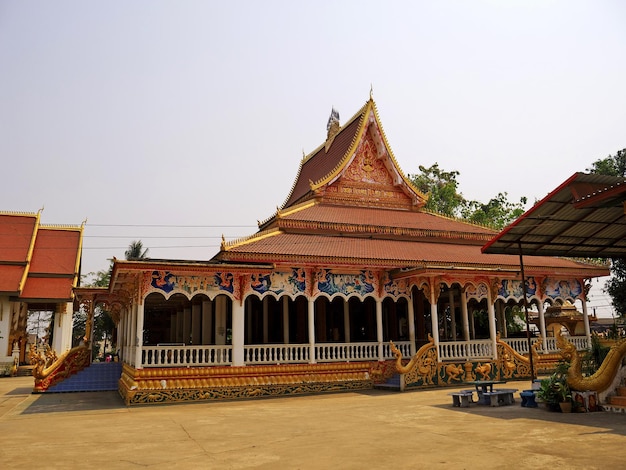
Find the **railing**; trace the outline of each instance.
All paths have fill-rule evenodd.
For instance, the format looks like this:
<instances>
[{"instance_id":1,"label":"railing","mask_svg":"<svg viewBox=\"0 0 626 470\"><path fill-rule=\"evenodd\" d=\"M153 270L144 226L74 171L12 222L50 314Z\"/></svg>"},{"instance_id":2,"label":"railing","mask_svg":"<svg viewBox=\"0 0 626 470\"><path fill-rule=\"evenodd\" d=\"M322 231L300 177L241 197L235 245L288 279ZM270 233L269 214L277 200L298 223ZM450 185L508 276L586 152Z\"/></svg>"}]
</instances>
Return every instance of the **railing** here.
<instances>
[{"instance_id":1,"label":"railing","mask_svg":"<svg viewBox=\"0 0 626 470\"><path fill-rule=\"evenodd\" d=\"M315 345L316 362L330 362L372 360L378 360L378 343L374 342L362 343L321 343Z\"/></svg>"},{"instance_id":2,"label":"railing","mask_svg":"<svg viewBox=\"0 0 626 470\"><path fill-rule=\"evenodd\" d=\"M501 338L501 341L507 344L514 350L518 353L523 355L528 353L529 349L528 342L528 338ZM536 342L536 338L531 338L532 343Z\"/></svg>"},{"instance_id":3,"label":"railing","mask_svg":"<svg viewBox=\"0 0 626 470\"><path fill-rule=\"evenodd\" d=\"M232 346L142 346L142 363L143 367L169 367L192 366L206 366L229 365L232 363Z\"/></svg>"},{"instance_id":4,"label":"railing","mask_svg":"<svg viewBox=\"0 0 626 470\"><path fill-rule=\"evenodd\" d=\"M394 342L395 347L401 351L403 359L408 359L412 356L411 351L411 341L400 341ZM395 359L395 357L391 349L389 342L383 342L383 360Z\"/></svg>"},{"instance_id":5,"label":"railing","mask_svg":"<svg viewBox=\"0 0 626 470\"><path fill-rule=\"evenodd\" d=\"M493 348L493 342L489 339L485 340L476 340L457 342L443 342L439 343L439 360L443 361L463 359L467 360L474 359L490 359L494 357Z\"/></svg>"},{"instance_id":6,"label":"railing","mask_svg":"<svg viewBox=\"0 0 626 470\"><path fill-rule=\"evenodd\" d=\"M501 338L501 340L510 346L517 352L521 354L528 354L528 340L525 338ZM589 343L586 336L567 336L566 338L575 346L578 351L589 349ZM546 340L547 348L546 352L543 350L543 346L539 348L539 352L550 353L556 353L560 351L556 344L556 338L552 337L548 337ZM530 339L533 344L537 341L536 337Z\"/></svg>"},{"instance_id":7,"label":"railing","mask_svg":"<svg viewBox=\"0 0 626 470\"><path fill-rule=\"evenodd\" d=\"M308 344L275 344L273 345L246 345L244 348L244 362L247 364L269 364L292 363L308 363L310 355L310 348Z\"/></svg>"}]
</instances>

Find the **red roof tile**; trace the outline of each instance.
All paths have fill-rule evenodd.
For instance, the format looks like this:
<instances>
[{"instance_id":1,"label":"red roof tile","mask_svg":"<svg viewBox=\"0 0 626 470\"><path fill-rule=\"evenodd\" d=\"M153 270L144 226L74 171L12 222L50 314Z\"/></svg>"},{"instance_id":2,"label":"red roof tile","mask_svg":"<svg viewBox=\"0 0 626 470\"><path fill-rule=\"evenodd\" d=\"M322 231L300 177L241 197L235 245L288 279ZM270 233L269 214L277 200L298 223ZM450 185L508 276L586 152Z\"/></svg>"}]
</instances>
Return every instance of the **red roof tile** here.
<instances>
[{"instance_id":1,"label":"red roof tile","mask_svg":"<svg viewBox=\"0 0 626 470\"><path fill-rule=\"evenodd\" d=\"M354 207L317 204L281 217L278 223L280 227L280 220L294 220L311 222L336 223L377 226L382 227L394 227L418 230L424 230L469 233L475 233L493 236L498 232L495 230L439 215L426 212L408 211L387 209Z\"/></svg>"},{"instance_id":2,"label":"red roof tile","mask_svg":"<svg viewBox=\"0 0 626 470\"><path fill-rule=\"evenodd\" d=\"M14 295L20 291L20 283L24 272L25 266L13 265L0 265L0 293L9 293Z\"/></svg>"},{"instance_id":3,"label":"red roof tile","mask_svg":"<svg viewBox=\"0 0 626 470\"><path fill-rule=\"evenodd\" d=\"M327 153L323 145L302 162L297 178L291 193L283 205L283 207L288 207L297 202L310 191L310 181L315 182L323 178L336 168L343 158L349 149L359 129L359 126L363 112L368 108L366 104L352 119L335 137L333 142Z\"/></svg>"},{"instance_id":4,"label":"red roof tile","mask_svg":"<svg viewBox=\"0 0 626 470\"><path fill-rule=\"evenodd\" d=\"M511 255L486 255L482 253L480 245L471 245L435 242L422 242L399 240L387 240L352 237L338 237L288 233L267 237L237 246L221 253L222 260L242 262L247 261L284 261L298 258L302 261L311 261L311 258L328 259L330 263L339 259L348 264L361 265L365 262L390 268L401 268L430 265L465 267L485 266L519 268L519 257ZM540 257L533 257L525 260L526 267L567 268L584 270L606 271L606 268L590 267L564 258Z\"/></svg>"},{"instance_id":5,"label":"red roof tile","mask_svg":"<svg viewBox=\"0 0 626 470\"><path fill-rule=\"evenodd\" d=\"M0 262L26 262L28 258L29 249L35 233L37 224L37 215L15 214L0 214Z\"/></svg>"},{"instance_id":6,"label":"red roof tile","mask_svg":"<svg viewBox=\"0 0 626 470\"><path fill-rule=\"evenodd\" d=\"M61 278L39 277L29 277L19 298L26 300L63 300L70 301L72 298L73 278Z\"/></svg>"},{"instance_id":7,"label":"red roof tile","mask_svg":"<svg viewBox=\"0 0 626 470\"><path fill-rule=\"evenodd\" d=\"M81 234L79 230L73 230L57 229L41 227L38 232L29 273L41 273L73 275L76 273L77 259L79 253Z\"/></svg>"}]
</instances>

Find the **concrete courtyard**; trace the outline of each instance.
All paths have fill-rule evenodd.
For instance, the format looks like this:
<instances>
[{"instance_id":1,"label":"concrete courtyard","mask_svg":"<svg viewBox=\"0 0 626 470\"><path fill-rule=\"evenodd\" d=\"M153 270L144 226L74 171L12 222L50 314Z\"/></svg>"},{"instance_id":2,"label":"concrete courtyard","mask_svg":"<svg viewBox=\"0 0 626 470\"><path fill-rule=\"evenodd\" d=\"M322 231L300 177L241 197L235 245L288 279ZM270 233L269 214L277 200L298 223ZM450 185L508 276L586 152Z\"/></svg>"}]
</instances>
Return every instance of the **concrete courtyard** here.
<instances>
[{"instance_id":1,"label":"concrete courtyard","mask_svg":"<svg viewBox=\"0 0 626 470\"><path fill-rule=\"evenodd\" d=\"M0 378L0 465L4 468L72 469L77 468L131 469L136 468L161 469L390 469L476 469L617 469L626 466L626 415L602 412L565 414L550 412L542 408L522 408L517 393L515 405L495 408L473 405L469 408L454 408L447 389L412 391L402 393L377 390L254 400L126 407L116 392L32 395L33 378ZM507 388L530 389L530 382L509 382Z\"/></svg>"}]
</instances>

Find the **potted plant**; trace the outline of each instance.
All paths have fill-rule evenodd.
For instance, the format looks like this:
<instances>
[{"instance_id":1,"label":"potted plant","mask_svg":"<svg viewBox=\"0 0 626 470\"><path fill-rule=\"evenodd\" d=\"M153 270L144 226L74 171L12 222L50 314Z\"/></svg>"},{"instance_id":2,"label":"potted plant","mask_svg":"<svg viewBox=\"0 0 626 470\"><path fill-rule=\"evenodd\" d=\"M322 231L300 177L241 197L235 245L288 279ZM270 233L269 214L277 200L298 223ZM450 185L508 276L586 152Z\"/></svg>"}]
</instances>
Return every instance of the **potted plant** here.
<instances>
[{"instance_id":1,"label":"potted plant","mask_svg":"<svg viewBox=\"0 0 626 470\"><path fill-rule=\"evenodd\" d=\"M568 413L572 411L572 398L571 391L566 381L563 380L555 383L556 390L559 400L559 407L561 410L561 412Z\"/></svg>"},{"instance_id":2,"label":"potted plant","mask_svg":"<svg viewBox=\"0 0 626 470\"><path fill-rule=\"evenodd\" d=\"M548 378L541 380L540 388L537 394L538 398L544 402L549 410L556 411L560 410L564 412L571 411L572 401L571 391L567 383L567 371L569 367L569 363L565 362L561 362L557 366L553 374ZM564 405L560 406L562 402Z\"/></svg>"}]
</instances>

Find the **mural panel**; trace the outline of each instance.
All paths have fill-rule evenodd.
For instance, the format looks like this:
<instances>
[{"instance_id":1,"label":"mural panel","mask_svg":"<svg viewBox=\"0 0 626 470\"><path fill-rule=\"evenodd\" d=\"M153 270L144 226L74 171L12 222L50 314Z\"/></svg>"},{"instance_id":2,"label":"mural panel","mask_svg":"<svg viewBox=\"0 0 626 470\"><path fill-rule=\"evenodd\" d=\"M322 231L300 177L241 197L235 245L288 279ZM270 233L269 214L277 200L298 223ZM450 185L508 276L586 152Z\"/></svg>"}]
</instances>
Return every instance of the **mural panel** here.
<instances>
[{"instance_id":1,"label":"mural panel","mask_svg":"<svg viewBox=\"0 0 626 470\"><path fill-rule=\"evenodd\" d=\"M277 272L256 274L252 274L249 278L249 285L245 287L264 295L267 292L272 292L276 294L281 294L285 293L290 295L294 295L304 293L306 286L306 272L301 268L292 268L291 273L283 272Z\"/></svg>"},{"instance_id":2,"label":"mural panel","mask_svg":"<svg viewBox=\"0 0 626 470\"><path fill-rule=\"evenodd\" d=\"M554 299L557 298L575 298L581 295L583 291L581 283L577 279L561 280L553 278L545 278L543 285L544 291L547 296Z\"/></svg>"},{"instance_id":3,"label":"mural panel","mask_svg":"<svg viewBox=\"0 0 626 470\"><path fill-rule=\"evenodd\" d=\"M314 295L321 293L325 293L331 296L335 294L343 294L347 296L353 294L358 294L362 296L377 291L378 285L378 280L373 271L367 270L363 270L358 274L338 274L334 273L329 269L321 269L316 273L315 278Z\"/></svg>"},{"instance_id":4,"label":"mural panel","mask_svg":"<svg viewBox=\"0 0 626 470\"><path fill-rule=\"evenodd\" d=\"M153 271L150 284L151 287L162 291L167 294L175 290L193 294L198 291L210 292L213 291L224 291L234 295L237 291L236 286L238 283L236 276L232 273L228 272L216 272L210 275L202 276L184 275L180 275L167 271Z\"/></svg>"},{"instance_id":5,"label":"mural panel","mask_svg":"<svg viewBox=\"0 0 626 470\"><path fill-rule=\"evenodd\" d=\"M505 279L501 281L501 285L497 294L506 300L512 299L516 301L521 301L524 295L521 280L513 280ZM534 277L528 277L526 280L526 289L528 297L537 294L537 284Z\"/></svg>"}]
</instances>

